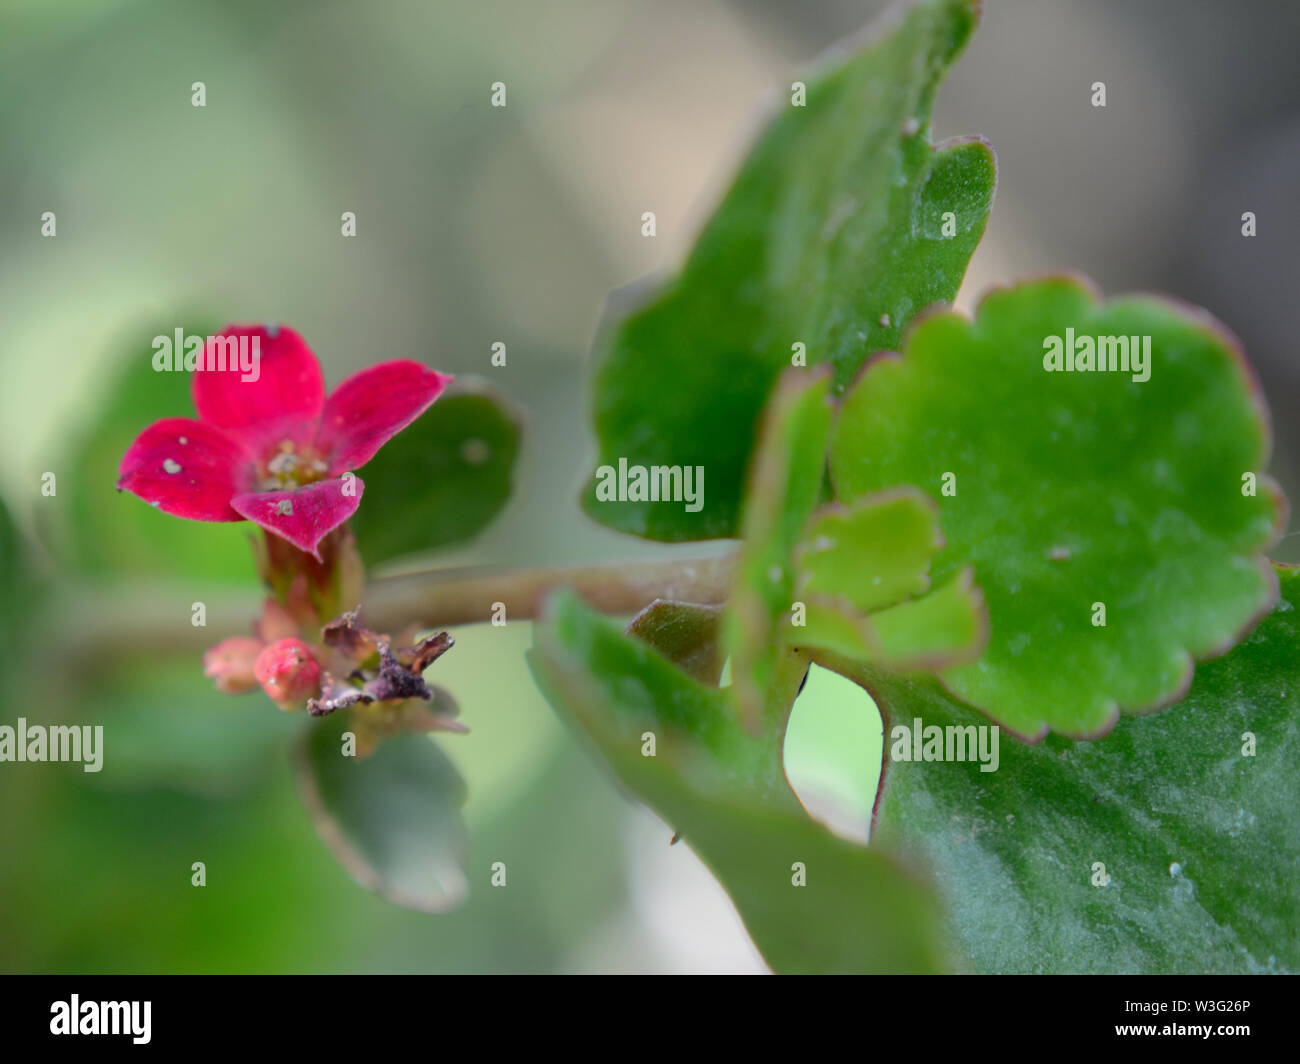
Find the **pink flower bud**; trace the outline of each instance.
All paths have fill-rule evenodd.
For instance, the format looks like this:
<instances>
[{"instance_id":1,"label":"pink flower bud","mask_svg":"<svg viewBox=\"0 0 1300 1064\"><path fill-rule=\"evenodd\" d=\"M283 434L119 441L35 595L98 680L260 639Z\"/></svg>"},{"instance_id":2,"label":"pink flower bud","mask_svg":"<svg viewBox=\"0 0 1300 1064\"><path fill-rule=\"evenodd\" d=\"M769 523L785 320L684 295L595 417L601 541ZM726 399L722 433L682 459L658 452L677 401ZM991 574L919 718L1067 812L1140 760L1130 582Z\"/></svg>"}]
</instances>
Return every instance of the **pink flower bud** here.
<instances>
[{"instance_id":1,"label":"pink flower bud","mask_svg":"<svg viewBox=\"0 0 1300 1064\"><path fill-rule=\"evenodd\" d=\"M316 696L320 689L321 667L306 643L297 638L283 638L263 649L256 659L254 672L263 689L281 708L286 710L299 708L309 698Z\"/></svg>"},{"instance_id":2,"label":"pink flower bud","mask_svg":"<svg viewBox=\"0 0 1300 1064\"><path fill-rule=\"evenodd\" d=\"M300 625L288 609L274 598L267 598L264 604L262 612L253 629L264 644L269 644L285 638L293 638L300 635Z\"/></svg>"},{"instance_id":3,"label":"pink flower bud","mask_svg":"<svg viewBox=\"0 0 1300 1064\"><path fill-rule=\"evenodd\" d=\"M233 637L223 640L205 653L203 661L205 675L214 680L217 690L227 693L242 693L253 689L259 683L254 671L255 663L264 646L259 640L249 637Z\"/></svg>"}]
</instances>

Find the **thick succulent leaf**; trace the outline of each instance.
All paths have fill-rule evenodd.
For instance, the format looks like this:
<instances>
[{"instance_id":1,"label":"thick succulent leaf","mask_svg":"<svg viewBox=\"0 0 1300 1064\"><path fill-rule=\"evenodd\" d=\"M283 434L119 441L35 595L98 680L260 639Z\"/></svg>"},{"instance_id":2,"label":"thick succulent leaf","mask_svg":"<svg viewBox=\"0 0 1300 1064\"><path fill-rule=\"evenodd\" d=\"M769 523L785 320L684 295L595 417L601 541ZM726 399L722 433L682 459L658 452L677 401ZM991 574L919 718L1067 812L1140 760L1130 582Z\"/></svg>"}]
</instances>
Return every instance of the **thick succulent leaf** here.
<instances>
[{"instance_id":1,"label":"thick succulent leaf","mask_svg":"<svg viewBox=\"0 0 1300 1064\"><path fill-rule=\"evenodd\" d=\"M627 632L653 647L689 675L707 685L716 686L720 680L723 664L719 635L723 607L657 599L636 615L628 625Z\"/></svg>"},{"instance_id":2,"label":"thick succulent leaf","mask_svg":"<svg viewBox=\"0 0 1300 1064\"><path fill-rule=\"evenodd\" d=\"M800 574L799 591L815 596L843 597L849 606L864 613L877 611L928 591L930 557L943 545L936 506L927 496L911 487L859 500L851 506L824 506L809 525L796 555Z\"/></svg>"},{"instance_id":3,"label":"thick succulent leaf","mask_svg":"<svg viewBox=\"0 0 1300 1064\"><path fill-rule=\"evenodd\" d=\"M844 501L899 484L916 484L939 501L947 547L935 560L931 576L940 584L971 563L988 603L992 637L981 660L943 673L948 689L1018 734L1036 739L1051 729L1079 738L1104 734L1121 711L1150 709L1179 698L1191 680L1193 659L1221 654L1266 610L1276 594L1276 579L1260 553L1277 537L1283 508L1273 484L1262 473L1269 449L1266 410L1233 340L1208 315L1148 296L1104 302L1078 278L1050 278L995 292L981 303L974 322L949 311L929 316L911 332L902 358L884 356L870 364L843 403L830 453L832 482ZM1149 380L1141 372L1045 371L1049 337L1068 339L1068 329L1077 337L1150 337Z\"/></svg>"},{"instance_id":4,"label":"thick succulent leaf","mask_svg":"<svg viewBox=\"0 0 1300 1064\"><path fill-rule=\"evenodd\" d=\"M655 732L658 764L670 763L699 791L733 785L759 793L764 800L786 808L794 800L779 772L780 744L778 736L753 737L738 724L730 692L693 680L650 645L631 637L566 591L547 605L548 623L535 628L535 648L530 658L535 676L540 662L554 675L561 665L577 679L587 672L602 684L616 683L618 688L605 690L609 705L587 699L569 711L583 714L584 729L600 731L612 744L621 743L640 758L644 732ZM786 684L791 703L801 675Z\"/></svg>"},{"instance_id":5,"label":"thick succulent leaf","mask_svg":"<svg viewBox=\"0 0 1300 1064\"><path fill-rule=\"evenodd\" d=\"M995 162L988 144L972 139L932 148L928 113L938 84L974 29L978 4L971 0L921 0L908 6L887 33L835 60L806 80L806 106L794 106L788 92L678 276L647 305L603 331L594 410L602 464L703 466L707 473L707 504L694 514L672 501L599 501L589 486L584 503L593 518L618 530L654 539L677 541L736 536L744 479L761 411L779 371L792 365L800 343L808 365L829 364L841 389L871 352L894 346L913 315L935 301L952 299L984 227L995 187Z\"/></svg>"},{"instance_id":6,"label":"thick succulent leaf","mask_svg":"<svg viewBox=\"0 0 1300 1064\"><path fill-rule=\"evenodd\" d=\"M987 620L981 595L968 570L930 594L930 558L944 543L934 502L915 488L905 487L862 497L850 505L827 504L814 515L796 552L797 598L806 606L806 625L792 636L800 646L825 648L850 657L899 669L936 669L977 659L987 639Z\"/></svg>"},{"instance_id":7,"label":"thick succulent leaf","mask_svg":"<svg viewBox=\"0 0 1300 1064\"><path fill-rule=\"evenodd\" d=\"M455 767L433 740L418 732L389 737L365 758L345 755L344 734L349 728L349 714L341 713L309 722L295 755L295 772L301 796L322 840L356 882L396 905L428 912L445 912L460 903L468 888L463 866L466 844L460 809L465 799L465 785Z\"/></svg>"},{"instance_id":8,"label":"thick succulent leaf","mask_svg":"<svg viewBox=\"0 0 1300 1064\"><path fill-rule=\"evenodd\" d=\"M826 648L849 657L901 669L938 668L975 660L986 642L987 624L982 598L967 570L928 597L930 557L943 545L936 504L918 490L905 487L862 498L848 506L832 504L816 509L822 493L825 454L830 430L826 375L789 371L781 377L768 408L750 476L743 521L744 542L736 562L733 589L724 619L724 632L731 657L733 694L743 722L756 732L774 675L792 646ZM773 706L777 716L767 722L769 730L783 728L789 706Z\"/></svg>"},{"instance_id":9,"label":"thick succulent leaf","mask_svg":"<svg viewBox=\"0 0 1300 1064\"><path fill-rule=\"evenodd\" d=\"M906 670L935 669L961 662L976 660L986 644L988 628L982 593L973 583L973 571L967 568L943 586L920 598L899 604L873 615L871 621L880 645L879 662L887 667Z\"/></svg>"},{"instance_id":10,"label":"thick succulent leaf","mask_svg":"<svg viewBox=\"0 0 1300 1064\"><path fill-rule=\"evenodd\" d=\"M360 471L366 486L365 501L351 521L363 559L371 564L472 539L495 518L509 499L521 432L519 416L506 400L485 386L476 385L469 391L462 381L439 399L420 418L389 441Z\"/></svg>"},{"instance_id":11,"label":"thick succulent leaf","mask_svg":"<svg viewBox=\"0 0 1300 1064\"><path fill-rule=\"evenodd\" d=\"M548 624L538 626L530 664L539 685L566 724L595 745L625 788L656 810L708 865L730 895L761 954L780 972L927 972L942 970L947 962L936 933L938 915L931 892L884 852L842 840L805 815L785 782L780 766L779 736L753 740L737 726L728 693L699 683L566 593L550 602ZM788 705L804 672L803 661L781 672L772 697ZM654 756L646 756L646 732L655 736ZM794 885L801 874L807 885Z\"/></svg>"},{"instance_id":12,"label":"thick succulent leaf","mask_svg":"<svg viewBox=\"0 0 1300 1064\"><path fill-rule=\"evenodd\" d=\"M854 610L844 598L808 596L805 606L805 625L793 633L790 639L802 648L827 650L857 661L903 671L934 671L977 659L987 641L988 625L981 592L973 583L971 569L966 569L944 586L919 598L903 602L868 616Z\"/></svg>"},{"instance_id":13,"label":"thick succulent leaf","mask_svg":"<svg viewBox=\"0 0 1300 1064\"><path fill-rule=\"evenodd\" d=\"M783 375L766 412L745 502L744 542L736 562L734 584L725 621L725 631L732 664L733 691L743 719L753 730L759 726L762 708L783 651L780 638L788 629L795 588L794 553L810 516L821 499L832 415L828 399L829 373L823 372L808 374L792 370Z\"/></svg>"},{"instance_id":14,"label":"thick succulent leaf","mask_svg":"<svg viewBox=\"0 0 1300 1064\"><path fill-rule=\"evenodd\" d=\"M1296 972L1300 965L1300 700L1300 569L1281 569L1282 596L1271 615L1229 655L1201 666L1186 701L1172 709L1149 717L1123 719L1104 741L1076 743L1053 735L1036 747L1008 739L1000 743L997 771L984 773L977 762L887 762L876 838L922 855L945 896L951 931L977 969L992 972ZM891 746L890 728L920 718L926 727L982 723L934 683L866 672L857 678L871 690L887 719L886 750Z\"/></svg>"}]
</instances>

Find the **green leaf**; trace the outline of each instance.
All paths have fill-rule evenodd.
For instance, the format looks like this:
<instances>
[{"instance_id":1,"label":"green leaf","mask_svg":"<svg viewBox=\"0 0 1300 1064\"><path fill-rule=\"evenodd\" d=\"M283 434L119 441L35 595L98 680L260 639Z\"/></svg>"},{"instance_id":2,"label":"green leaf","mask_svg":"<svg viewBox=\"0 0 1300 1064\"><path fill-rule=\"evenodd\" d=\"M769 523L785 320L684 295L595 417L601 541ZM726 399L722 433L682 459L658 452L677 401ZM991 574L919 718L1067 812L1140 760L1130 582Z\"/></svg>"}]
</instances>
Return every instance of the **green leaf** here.
<instances>
[{"instance_id":1,"label":"green leaf","mask_svg":"<svg viewBox=\"0 0 1300 1064\"><path fill-rule=\"evenodd\" d=\"M755 791L764 799L785 808L793 798L778 772L780 755L779 736L753 737L738 725L729 691L694 681L654 648L626 634L566 591L546 606L549 623L536 626L530 664L536 678L539 661L553 676L562 671L576 682L588 670L599 684L622 683L617 692L606 688L605 695L617 695L608 706L585 700L591 692L582 692L584 703L571 709L584 715L585 723L640 757L645 730L655 731L658 763L674 762L677 771L693 777L700 789L731 783ZM799 678L783 677L791 702Z\"/></svg>"},{"instance_id":2,"label":"green leaf","mask_svg":"<svg viewBox=\"0 0 1300 1064\"><path fill-rule=\"evenodd\" d=\"M717 686L720 679L723 663L719 639L719 632L722 607L657 599L638 613L628 625L627 632L653 647L689 675L706 685Z\"/></svg>"},{"instance_id":3,"label":"green leaf","mask_svg":"<svg viewBox=\"0 0 1300 1064\"><path fill-rule=\"evenodd\" d=\"M808 528L799 553L802 592L810 595L844 598L852 608L866 613L879 610L928 591L930 557L944 544L937 520L937 508L922 494L910 489L883 494L851 506L825 506Z\"/></svg>"},{"instance_id":4,"label":"green leaf","mask_svg":"<svg viewBox=\"0 0 1300 1064\"><path fill-rule=\"evenodd\" d=\"M164 786L175 792L206 797L239 795L283 768L283 751L296 725L290 714L280 711L257 689L241 696L218 692L201 674L200 656L183 657L152 654L115 663L107 672L95 677L94 723L103 725L108 744L105 762L111 770L94 775L92 782L105 788L138 790Z\"/></svg>"},{"instance_id":5,"label":"green leaf","mask_svg":"<svg viewBox=\"0 0 1300 1064\"><path fill-rule=\"evenodd\" d=\"M978 5L974 0L923 0L907 9L890 32L806 78L806 107L793 106L788 91L678 276L648 304L605 331L594 411L601 465L705 467L708 486L706 505L695 514L673 501L599 501L591 484L583 502L591 517L618 530L657 540L677 541L736 536L744 478L761 411L780 371L796 363L794 344L804 344L807 365L829 364L841 390L871 352L894 346L914 314L935 301L952 299L986 223L996 181L994 156L986 142L972 139L931 147L928 115L937 86L975 27Z\"/></svg>"},{"instance_id":6,"label":"green leaf","mask_svg":"<svg viewBox=\"0 0 1300 1064\"><path fill-rule=\"evenodd\" d=\"M1280 568L1282 597L1270 616L1228 656L1201 666L1186 701L1154 716L1125 719L1102 741L1075 743L1053 735L1038 746L1001 742L997 771L984 774L977 762L888 762L876 838L922 855L944 892L952 932L978 970L990 972L1275 972L1300 970L1300 776L1300 569ZM911 681L878 673L858 676L894 725L971 725L979 720L930 681ZM894 744L887 726L886 751Z\"/></svg>"},{"instance_id":7,"label":"green leaf","mask_svg":"<svg viewBox=\"0 0 1300 1064\"><path fill-rule=\"evenodd\" d=\"M194 417L189 373L154 371L150 339L155 335L172 335L175 323L139 329L140 342L129 346L115 363L121 369L87 432L71 441L72 447L56 468L57 492L39 512L54 555L69 564L94 575L172 575L197 580L247 583L252 571L248 524L187 521L162 513L131 494L115 490L119 462L134 439L151 423L167 417ZM186 325L183 333L202 336L217 332L215 328Z\"/></svg>"},{"instance_id":8,"label":"green leaf","mask_svg":"<svg viewBox=\"0 0 1300 1064\"><path fill-rule=\"evenodd\" d=\"M759 726L761 709L773 681L783 649L780 638L787 629L795 588L793 555L812 512L820 500L824 480L825 456L830 434L831 412L828 401L829 373L789 373L782 376L766 411L745 505L744 542L736 563L733 589L724 626L732 661L733 690L743 719L755 730ZM777 707L782 725L789 707Z\"/></svg>"},{"instance_id":9,"label":"green leaf","mask_svg":"<svg viewBox=\"0 0 1300 1064\"><path fill-rule=\"evenodd\" d=\"M21 530L17 527L4 501L0 498L0 641L5 650L0 657L0 690L4 690L11 704L22 705L33 687L43 691L40 671L31 669L32 654L43 649L33 642L36 631L43 627L35 621L46 611L48 581L36 575L30 546Z\"/></svg>"},{"instance_id":10,"label":"green leaf","mask_svg":"<svg viewBox=\"0 0 1300 1064\"><path fill-rule=\"evenodd\" d=\"M0 679L6 678L11 668L22 659L22 644L30 627L25 618L35 613L34 590L25 544L4 503L0 499L0 639L7 651L0 658Z\"/></svg>"},{"instance_id":11,"label":"green leaf","mask_svg":"<svg viewBox=\"0 0 1300 1064\"><path fill-rule=\"evenodd\" d=\"M457 906L468 891L464 870L465 833L460 811L465 798L465 784L453 765L434 741L422 734L401 734L385 739L369 757L346 756L344 741L350 718L341 712L308 725L295 753L295 771L300 793L321 838L355 881L394 904L431 913L445 912Z\"/></svg>"},{"instance_id":12,"label":"green leaf","mask_svg":"<svg viewBox=\"0 0 1300 1064\"><path fill-rule=\"evenodd\" d=\"M1230 647L1276 597L1276 579L1260 553L1276 538L1280 524L1279 495L1261 471L1268 455L1267 413L1234 342L1207 315L1148 296L1103 302L1077 278L1050 278L991 293L972 322L950 311L928 317L909 335L904 354L875 360L843 402L831 449L830 470L837 495L848 500L895 485L916 484L939 501L947 548L934 560L933 579L945 583L970 563L987 600L992 634L981 660L943 672L946 687L1019 735L1037 738L1050 729L1080 738L1106 733L1122 710L1141 711L1178 699L1191 679L1193 658L1208 658ZM1072 328L1076 337L1151 337L1150 379L1131 372L1045 372L1045 343Z\"/></svg>"},{"instance_id":13,"label":"green leaf","mask_svg":"<svg viewBox=\"0 0 1300 1064\"><path fill-rule=\"evenodd\" d=\"M778 667L793 647L825 647L854 658L905 669L944 666L976 658L985 643L987 625L982 600L967 571L927 598L905 600L928 592L930 557L943 544L934 503L915 489L903 488L860 499L851 506L830 505L819 508L830 425L827 374L790 371L781 377L764 418L744 510L744 542L737 559L724 630L731 655L733 692L742 720L754 731L762 724L762 710ZM769 730L783 729L790 706L774 705Z\"/></svg>"},{"instance_id":14,"label":"green leaf","mask_svg":"<svg viewBox=\"0 0 1300 1064\"><path fill-rule=\"evenodd\" d=\"M810 597L805 604L805 625L791 637L804 649L825 649L859 662L878 664L898 671L939 670L957 662L977 659L986 641L988 628L980 591L973 585L971 572L968 568L943 587L919 599L904 602L869 616L857 612L843 600Z\"/></svg>"},{"instance_id":15,"label":"green leaf","mask_svg":"<svg viewBox=\"0 0 1300 1064\"><path fill-rule=\"evenodd\" d=\"M780 763L780 735L754 740L737 725L728 693L696 682L648 646L628 636L566 592L549 602L549 624L535 626L536 646L529 659L536 680L564 722L593 743L625 788L651 806L685 839L726 888L757 947L773 969L783 972L929 972L943 970L947 961L936 934L937 911L930 890L907 874L887 853L840 839L806 816L786 784ZM787 705L804 673L803 661L781 671L771 697ZM653 756L646 755L647 732L656 738ZM793 885L801 867L807 885Z\"/></svg>"},{"instance_id":16,"label":"green leaf","mask_svg":"<svg viewBox=\"0 0 1300 1064\"><path fill-rule=\"evenodd\" d=\"M902 603L873 615L871 621L879 647L878 656L873 659L886 666L902 670L920 670L939 669L956 662L977 659L987 642L988 624L981 591L973 585L973 572L968 567L942 587L920 598Z\"/></svg>"},{"instance_id":17,"label":"green leaf","mask_svg":"<svg viewBox=\"0 0 1300 1064\"><path fill-rule=\"evenodd\" d=\"M987 615L969 568L940 588L930 593L930 558L943 544L935 503L914 488L906 487L862 497L849 506L831 504L819 509L797 551L797 597L805 606L805 626L790 636L801 646L826 648L849 657L904 670L939 668L977 659L987 640Z\"/></svg>"},{"instance_id":18,"label":"green leaf","mask_svg":"<svg viewBox=\"0 0 1300 1064\"><path fill-rule=\"evenodd\" d=\"M370 565L404 555L432 550L473 538L497 516L510 496L521 431L519 415L506 400L487 387L476 383L470 391L452 391L442 397L422 416L390 441L359 473L365 484L365 497L352 522L363 559Z\"/></svg>"}]
</instances>

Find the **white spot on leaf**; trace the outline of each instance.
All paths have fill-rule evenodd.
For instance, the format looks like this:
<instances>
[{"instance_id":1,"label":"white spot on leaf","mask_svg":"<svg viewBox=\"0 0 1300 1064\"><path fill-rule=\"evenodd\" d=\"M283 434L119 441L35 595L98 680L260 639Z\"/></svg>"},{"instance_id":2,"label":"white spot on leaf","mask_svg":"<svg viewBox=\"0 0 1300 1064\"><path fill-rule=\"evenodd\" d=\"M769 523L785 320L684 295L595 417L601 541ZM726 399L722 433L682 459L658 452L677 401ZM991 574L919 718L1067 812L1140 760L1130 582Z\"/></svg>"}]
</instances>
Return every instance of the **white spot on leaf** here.
<instances>
[{"instance_id":1,"label":"white spot on leaf","mask_svg":"<svg viewBox=\"0 0 1300 1064\"><path fill-rule=\"evenodd\" d=\"M489 445L480 438L468 438L461 445L461 456L467 464L476 466L484 464L490 458L491 452Z\"/></svg>"}]
</instances>

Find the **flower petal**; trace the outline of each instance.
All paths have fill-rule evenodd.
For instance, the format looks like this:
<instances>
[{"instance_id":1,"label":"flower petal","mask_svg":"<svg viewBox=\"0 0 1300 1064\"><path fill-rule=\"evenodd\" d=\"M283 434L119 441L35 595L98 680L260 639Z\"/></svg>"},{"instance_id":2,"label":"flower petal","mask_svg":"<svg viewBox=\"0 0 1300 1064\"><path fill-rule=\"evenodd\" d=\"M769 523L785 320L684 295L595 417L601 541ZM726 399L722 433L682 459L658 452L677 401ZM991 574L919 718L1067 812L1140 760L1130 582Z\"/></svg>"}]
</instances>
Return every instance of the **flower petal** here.
<instances>
[{"instance_id":1,"label":"flower petal","mask_svg":"<svg viewBox=\"0 0 1300 1064\"><path fill-rule=\"evenodd\" d=\"M242 446L219 429L191 419L172 418L158 421L147 427L128 448L120 464L117 489L129 491L169 514L190 519L212 521L239 521L242 517L231 506L231 498L252 486L254 475L253 459Z\"/></svg>"},{"instance_id":2,"label":"flower petal","mask_svg":"<svg viewBox=\"0 0 1300 1064\"><path fill-rule=\"evenodd\" d=\"M316 451L327 457L331 476L361 467L391 438L421 415L438 397L452 378L409 360L394 360L377 365L353 375L339 384L326 400L316 440Z\"/></svg>"},{"instance_id":3,"label":"flower petal","mask_svg":"<svg viewBox=\"0 0 1300 1064\"><path fill-rule=\"evenodd\" d=\"M347 520L357 509L364 487L361 479L340 477L313 483L296 489L264 492L246 492L235 496L230 504L238 513L320 560L318 545L325 536Z\"/></svg>"},{"instance_id":4,"label":"flower petal","mask_svg":"<svg viewBox=\"0 0 1300 1064\"><path fill-rule=\"evenodd\" d=\"M225 429L259 455L288 438L300 446L310 442L324 401L324 384L319 362L299 334L286 326L230 325L205 345L204 364L192 374L191 390L196 410L202 421Z\"/></svg>"}]
</instances>

